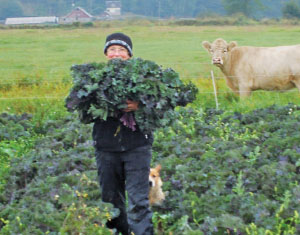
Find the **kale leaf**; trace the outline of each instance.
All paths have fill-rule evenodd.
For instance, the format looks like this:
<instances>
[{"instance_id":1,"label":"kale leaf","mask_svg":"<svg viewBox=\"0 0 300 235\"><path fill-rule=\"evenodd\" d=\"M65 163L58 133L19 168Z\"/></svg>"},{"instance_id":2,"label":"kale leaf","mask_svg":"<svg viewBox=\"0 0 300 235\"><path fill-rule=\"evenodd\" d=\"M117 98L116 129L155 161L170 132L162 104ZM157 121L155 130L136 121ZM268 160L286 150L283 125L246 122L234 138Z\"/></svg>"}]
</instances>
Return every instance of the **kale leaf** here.
<instances>
[{"instance_id":1,"label":"kale leaf","mask_svg":"<svg viewBox=\"0 0 300 235\"><path fill-rule=\"evenodd\" d=\"M138 58L133 58L128 60L114 59L107 62L109 63L94 63L79 65L74 65L71 69L74 83L69 95L66 99L66 107L71 112L77 110L79 114L80 120L84 123L89 123L98 119L105 120L109 117L118 118L126 126L136 131L136 125L143 133L150 133L157 128L170 124L176 117L176 113L173 109L177 106L183 106L195 100L198 89L193 83L184 84L180 79L178 74L172 68L162 69L162 67L151 61ZM139 101L139 107L137 111L126 113L121 110L127 107L126 100Z\"/></svg>"}]
</instances>

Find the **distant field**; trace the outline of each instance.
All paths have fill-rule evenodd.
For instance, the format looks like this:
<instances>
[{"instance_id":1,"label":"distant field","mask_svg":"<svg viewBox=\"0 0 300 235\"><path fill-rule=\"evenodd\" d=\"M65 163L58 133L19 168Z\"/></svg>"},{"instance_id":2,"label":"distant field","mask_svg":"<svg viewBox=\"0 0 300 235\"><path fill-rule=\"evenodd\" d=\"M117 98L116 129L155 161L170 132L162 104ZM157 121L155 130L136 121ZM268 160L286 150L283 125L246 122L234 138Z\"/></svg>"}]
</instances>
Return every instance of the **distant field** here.
<instances>
[{"instance_id":1,"label":"distant field","mask_svg":"<svg viewBox=\"0 0 300 235\"><path fill-rule=\"evenodd\" d=\"M70 85L70 68L72 64L80 64L94 61L98 62L106 60L103 54L103 44L107 34L120 31L127 33L132 37L134 46L134 56L152 60L165 67L171 67L177 71L183 79L192 79L198 86L200 90L198 105L214 106L213 90L211 81L203 78L210 78L210 71L213 70L216 78L218 79L217 84L221 106L228 108L233 107L244 110L276 103L299 102L300 98L295 89L288 93L268 92L256 92L251 99L242 103L238 102L226 86L222 75L219 70L211 65L209 56L200 43L205 40L211 41L221 36L228 41L235 40L239 45L270 46L300 44L300 31L299 27L286 26L288 27L276 26L223 27L167 26L123 26L119 28L106 27L67 29L20 29L0 30L0 96L1 102L0 111L27 112L35 112L46 104L53 108L57 106L61 107L63 98L67 95ZM33 97L49 97L46 99L33 99Z\"/></svg>"}]
</instances>

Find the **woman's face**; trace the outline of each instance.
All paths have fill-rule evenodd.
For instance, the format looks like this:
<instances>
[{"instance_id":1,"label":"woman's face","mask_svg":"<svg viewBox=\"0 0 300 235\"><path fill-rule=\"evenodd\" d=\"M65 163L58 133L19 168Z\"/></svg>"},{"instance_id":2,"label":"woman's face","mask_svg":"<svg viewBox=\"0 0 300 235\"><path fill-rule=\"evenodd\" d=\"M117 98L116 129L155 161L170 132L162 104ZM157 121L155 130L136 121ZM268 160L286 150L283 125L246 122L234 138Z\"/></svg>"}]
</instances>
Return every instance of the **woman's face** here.
<instances>
[{"instance_id":1,"label":"woman's face","mask_svg":"<svg viewBox=\"0 0 300 235\"><path fill-rule=\"evenodd\" d=\"M126 48L122 46L118 45L113 45L109 47L106 52L106 56L108 60L114 59L117 58L121 59L126 60L130 58L129 54Z\"/></svg>"}]
</instances>

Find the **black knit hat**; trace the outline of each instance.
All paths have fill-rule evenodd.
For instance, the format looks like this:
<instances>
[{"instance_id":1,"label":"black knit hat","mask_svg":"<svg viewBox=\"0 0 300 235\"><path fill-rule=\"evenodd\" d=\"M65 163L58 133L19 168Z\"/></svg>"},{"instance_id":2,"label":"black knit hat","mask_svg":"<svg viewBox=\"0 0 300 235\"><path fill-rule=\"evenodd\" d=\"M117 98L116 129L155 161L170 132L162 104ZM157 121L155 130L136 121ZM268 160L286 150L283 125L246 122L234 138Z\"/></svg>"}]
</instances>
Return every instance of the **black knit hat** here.
<instances>
[{"instance_id":1,"label":"black knit hat","mask_svg":"<svg viewBox=\"0 0 300 235\"><path fill-rule=\"evenodd\" d=\"M128 52L130 57L132 56L132 46L133 48L132 42L129 36L126 35L122 33L114 33L107 36L106 41L104 48L104 54L106 54L108 47L112 45L118 45L122 46L126 48Z\"/></svg>"}]
</instances>

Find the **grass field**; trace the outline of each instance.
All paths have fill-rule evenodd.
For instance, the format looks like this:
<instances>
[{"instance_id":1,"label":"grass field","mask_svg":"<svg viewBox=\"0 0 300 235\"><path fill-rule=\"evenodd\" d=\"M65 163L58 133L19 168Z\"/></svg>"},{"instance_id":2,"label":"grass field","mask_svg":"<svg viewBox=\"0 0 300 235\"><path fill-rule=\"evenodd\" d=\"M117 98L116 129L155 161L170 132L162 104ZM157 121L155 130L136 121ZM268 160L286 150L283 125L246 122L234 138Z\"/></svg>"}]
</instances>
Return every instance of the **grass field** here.
<instances>
[{"instance_id":1,"label":"grass field","mask_svg":"<svg viewBox=\"0 0 300 235\"><path fill-rule=\"evenodd\" d=\"M193 80L199 88L200 92L197 105L210 106L215 106L215 100L209 71L213 70L217 81L217 87L219 94L220 108L235 109L246 111L258 107L270 105L274 103L283 104L290 102L299 103L300 99L299 93L295 89L285 93L256 91L251 98L245 101L240 102L225 85L224 77L219 70L211 65L209 55L202 47L201 43L205 40L211 41L219 37L223 38L228 41L235 40L240 45L263 46L291 45L300 43L300 27L286 26L246 26L241 27L233 26L224 27L169 26L132 26L123 24L119 27L109 27L50 29L12 29L0 31L0 112L7 111L19 113L26 112L44 112L49 115L50 109L54 112L62 110L64 98L67 94L71 84L70 67L74 64L105 61L103 53L103 46L106 35L113 32L122 31L132 36L134 47L134 56L152 60L164 67L171 67L180 74L181 78Z\"/></svg>"}]
</instances>

